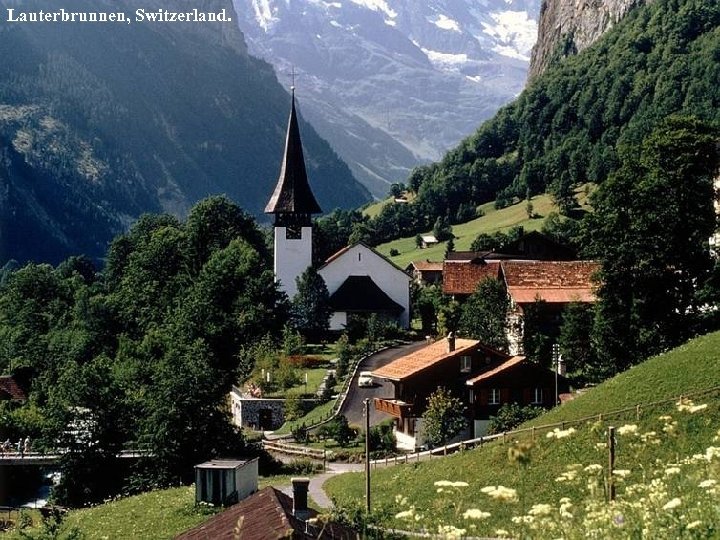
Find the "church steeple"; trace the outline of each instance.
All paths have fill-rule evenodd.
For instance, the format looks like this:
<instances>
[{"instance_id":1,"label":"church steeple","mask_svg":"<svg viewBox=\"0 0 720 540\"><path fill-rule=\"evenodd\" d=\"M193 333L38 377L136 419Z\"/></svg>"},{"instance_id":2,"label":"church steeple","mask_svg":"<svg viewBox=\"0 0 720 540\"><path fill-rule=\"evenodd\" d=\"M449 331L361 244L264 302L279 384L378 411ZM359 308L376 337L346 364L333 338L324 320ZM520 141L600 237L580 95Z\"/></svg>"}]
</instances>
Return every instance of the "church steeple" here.
<instances>
[{"instance_id":1,"label":"church steeple","mask_svg":"<svg viewBox=\"0 0 720 540\"><path fill-rule=\"evenodd\" d=\"M295 105L294 87L293 87L291 108L286 138L285 151L278 181L274 191L265 209L265 213L275 214L275 226L293 225L310 225L310 215L322 212L310 188L307 176Z\"/></svg>"},{"instance_id":2,"label":"church steeple","mask_svg":"<svg viewBox=\"0 0 720 540\"><path fill-rule=\"evenodd\" d=\"M285 151L277 185L264 211L275 215L274 230L274 268L276 280L280 283L280 287L291 298L297 293L296 279L312 264L312 228L311 215L322 212L309 186L305 165L295 106L294 87L286 140Z\"/></svg>"}]
</instances>

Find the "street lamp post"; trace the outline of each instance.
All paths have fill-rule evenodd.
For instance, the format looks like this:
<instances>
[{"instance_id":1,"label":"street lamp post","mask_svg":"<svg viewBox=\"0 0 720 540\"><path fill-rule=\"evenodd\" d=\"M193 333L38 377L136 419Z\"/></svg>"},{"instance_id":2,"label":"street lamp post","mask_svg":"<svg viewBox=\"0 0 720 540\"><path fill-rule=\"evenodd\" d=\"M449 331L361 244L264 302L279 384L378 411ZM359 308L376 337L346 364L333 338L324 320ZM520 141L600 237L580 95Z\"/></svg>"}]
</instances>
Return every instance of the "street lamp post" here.
<instances>
[{"instance_id":1,"label":"street lamp post","mask_svg":"<svg viewBox=\"0 0 720 540\"><path fill-rule=\"evenodd\" d=\"M555 374L555 398L554 405L557 406L559 397L558 388L558 378L560 355L560 351L559 344L555 343L552 347L552 351L553 363Z\"/></svg>"}]
</instances>

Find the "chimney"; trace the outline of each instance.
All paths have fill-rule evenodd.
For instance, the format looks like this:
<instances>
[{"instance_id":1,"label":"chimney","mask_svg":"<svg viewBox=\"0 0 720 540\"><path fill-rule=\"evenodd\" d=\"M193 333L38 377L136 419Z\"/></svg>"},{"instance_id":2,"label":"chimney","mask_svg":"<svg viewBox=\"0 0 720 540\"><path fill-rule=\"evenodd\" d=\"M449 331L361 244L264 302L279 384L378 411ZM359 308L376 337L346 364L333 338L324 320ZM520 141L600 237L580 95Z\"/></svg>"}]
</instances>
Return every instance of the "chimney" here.
<instances>
[{"instance_id":1,"label":"chimney","mask_svg":"<svg viewBox=\"0 0 720 540\"><path fill-rule=\"evenodd\" d=\"M448 345L448 352L453 352L455 349L455 337L453 332L450 332L447 337Z\"/></svg>"},{"instance_id":2,"label":"chimney","mask_svg":"<svg viewBox=\"0 0 720 540\"><path fill-rule=\"evenodd\" d=\"M308 500L309 478L303 477L301 478L292 478L291 480L293 492L293 515L299 519L306 520L311 516L308 507Z\"/></svg>"}]
</instances>

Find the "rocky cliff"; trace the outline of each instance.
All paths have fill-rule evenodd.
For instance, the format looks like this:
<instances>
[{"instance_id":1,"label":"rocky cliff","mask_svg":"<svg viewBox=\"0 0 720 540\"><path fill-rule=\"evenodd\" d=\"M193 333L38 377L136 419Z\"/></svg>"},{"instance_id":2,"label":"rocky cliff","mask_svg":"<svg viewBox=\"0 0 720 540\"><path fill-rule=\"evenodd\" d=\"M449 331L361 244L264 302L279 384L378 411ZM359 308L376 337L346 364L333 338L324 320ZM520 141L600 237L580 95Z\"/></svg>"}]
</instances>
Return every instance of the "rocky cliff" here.
<instances>
[{"instance_id":1,"label":"rocky cliff","mask_svg":"<svg viewBox=\"0 0 720 540\"><path fill-rule=\"evenodd\" d=\"M568 55L576 54L591 45L610 28L634 8L652 2L652 0L543 0L538 27L538 39L532 51L529 78L535 77L541 73L553 62Z\"/></svg>"}]
</instances>

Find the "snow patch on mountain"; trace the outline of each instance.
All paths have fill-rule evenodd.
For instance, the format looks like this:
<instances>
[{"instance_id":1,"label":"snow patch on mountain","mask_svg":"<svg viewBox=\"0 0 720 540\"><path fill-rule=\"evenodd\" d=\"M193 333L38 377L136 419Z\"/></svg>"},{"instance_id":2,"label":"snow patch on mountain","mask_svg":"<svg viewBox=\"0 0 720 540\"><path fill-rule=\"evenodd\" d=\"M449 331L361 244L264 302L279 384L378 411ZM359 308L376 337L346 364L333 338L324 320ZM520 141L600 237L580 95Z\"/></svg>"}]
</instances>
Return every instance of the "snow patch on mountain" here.
<instances>
[{"instance_id":1,"label":"snow patch on mountain","mask_svg":"<svg viewBox=\"0 0 720 540\"><path fill-rule=\"evenodd\" d=\"M397 12L391 9L388 5L386 1L382 0L350 0L356 4L365 7L373 11L378 11L384 13L389 19L393 19L397 16Z\"/></svg>"},{"instance_id":2,"label":"snow patch on mountain","mask_svg":"<svg viewBox=\"0 0 720 540\"><path fill-rule=\"evenodd\" d=\"M450 18L443 14L439 14L432 22L439 28L456 32L461 32L460 26L457 21Z\"/></svg>"},{"instance_id":3,"label":"snow patch on mountain","mask_svg":"<svg viewBox=\"0 0 720 540\"><path fill-rule=\"evenodd\" d=\"M269 0L252 0L252 6L255 14L255 18L261 28L267 32L272 25L272 24L278 20L273 16L273 9L271 8Z\"/></svg>"},{"instance_id":4,"label":"snow patch on mountain","mask_svg":"<svg viewBox=\"0 0 720 540\"><path fill-rule=\"evenodd\" d=\"M274 64L279 80L289 87L295 72L299 108L376 197L387 193L388 183L406 180L409 168L427 160L436 160L521 91L525 81L531 49L536 37L540 0L232 0L250 52Z\"/></svg>"},{"instance_id":5,"label":"snow patch on mountain","mask_svg":"<svg viewBox=\"0 0 720 540\"><path fill-rule=\"evenodd\" d=\"M537 34L537 21L531 18L527 11L503 11L489 14L493 23L482 22L484 33L495 39L497 42L492 49L499 54L529 62L531 50L535 42Z\"/></svg>"}]
</instances>

